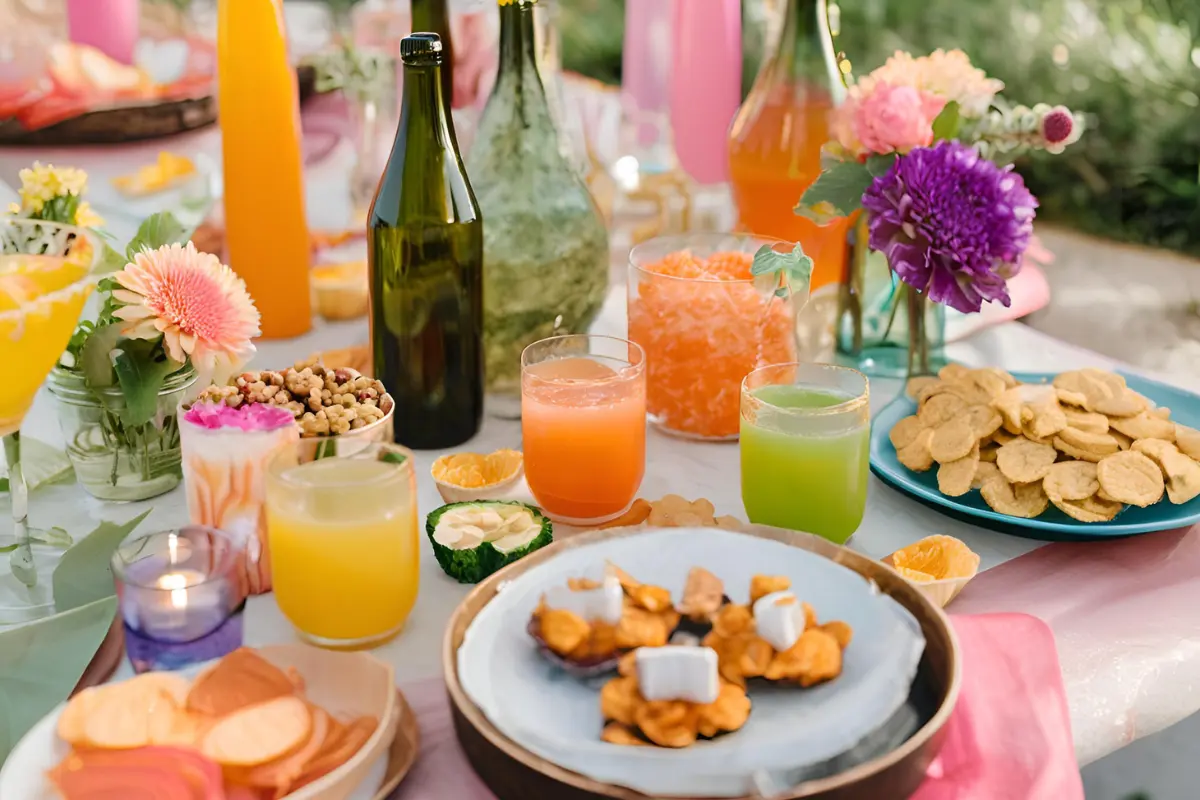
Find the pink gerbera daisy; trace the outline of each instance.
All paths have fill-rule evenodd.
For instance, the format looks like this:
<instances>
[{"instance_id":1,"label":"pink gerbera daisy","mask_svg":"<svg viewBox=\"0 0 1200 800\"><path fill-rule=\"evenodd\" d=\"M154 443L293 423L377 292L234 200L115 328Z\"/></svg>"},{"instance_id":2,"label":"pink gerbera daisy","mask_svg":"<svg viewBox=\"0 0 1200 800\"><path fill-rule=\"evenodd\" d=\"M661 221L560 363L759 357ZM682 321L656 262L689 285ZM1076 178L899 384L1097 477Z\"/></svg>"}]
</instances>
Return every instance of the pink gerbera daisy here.
<instances>
[{"instance_id":1,"label":"pink gerbera daisy","mask_svg":"<svg viewBox=\"0 0 1200 800\"><path fill-rule=\"evenodd\" d=\"M133 339L153 339L161 334L168 356L182 364L189 359L203 377L223 382L256 352L251 340L260 334L260 316L241 279L214 255L200 252L189 242L185 247L175 244L141 252L114 277L123 289L113 290L112 297L125 305L115 312L116 317L129 323L122 334Z\"/></svg>"}]
</instances>

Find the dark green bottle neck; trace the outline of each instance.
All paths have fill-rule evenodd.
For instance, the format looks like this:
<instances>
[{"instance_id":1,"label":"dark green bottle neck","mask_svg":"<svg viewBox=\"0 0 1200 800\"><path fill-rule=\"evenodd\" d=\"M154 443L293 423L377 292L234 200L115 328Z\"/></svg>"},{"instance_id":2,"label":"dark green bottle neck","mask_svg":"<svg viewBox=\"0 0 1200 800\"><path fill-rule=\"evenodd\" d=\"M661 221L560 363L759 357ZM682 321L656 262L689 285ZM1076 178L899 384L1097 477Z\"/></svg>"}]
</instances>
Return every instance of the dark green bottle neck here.
<instances>
[{"instance_id":1,"label":"dark green bottle neck","mask_svg":"<svg viewBox=\"0 0 1200 800\"><path fill-rule=\"evenodd\" d=\"M399 131L409 142L414 136L431 135L442 148L456 149L457 145L447 120L441 80L441 68L437 65L416 65L404 64Z\"/></svg>"},{"instance_id":2,"label":"dark green bottle neck","mask_svg":"<svg viewBox=\"0 0 1200 800\"><path fill-rule=\"evenodd\" d=\"M496 91L523 95L527 101L540 99L540 103L546 103L544 86L537 62L534 17L534 3L523 3L518 1L500 7L500 49Z\"/></svg>"},{"instance_id":3,"label":"dark green bottle neck","mask_svg":"<svg viewBox=\"0 0 1200 800\"><path fill-rule=\"evenodd\" d=\"M788 0L781 29L779 45L775 55L776 78L797 82L816 83L839 94L844 87L844 80L838 66L831 30L827 0Z\"/></svg>"}]
</instances>

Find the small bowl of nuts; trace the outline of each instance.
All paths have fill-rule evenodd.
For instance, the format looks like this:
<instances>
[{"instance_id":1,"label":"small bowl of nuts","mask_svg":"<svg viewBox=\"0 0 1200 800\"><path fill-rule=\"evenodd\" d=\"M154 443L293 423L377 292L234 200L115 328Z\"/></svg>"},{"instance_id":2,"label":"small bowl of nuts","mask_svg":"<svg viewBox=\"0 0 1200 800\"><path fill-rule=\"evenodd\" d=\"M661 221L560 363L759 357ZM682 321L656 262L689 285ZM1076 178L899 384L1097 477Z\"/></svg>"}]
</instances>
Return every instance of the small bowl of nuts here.
<instances>
[{"instance_id":1,"label":"small bowl of nuts","mask_svg":"<svg viewBox=\"0 0 1200 800\"><path fill-rule=\"evenodd\" d=\"M193 402L212 402L237 407L247 404L267 404L286 408L294 415L302 439L335 439L368 442L392 442L394 432L393 421L394 401L381 382L348 368L329 369L316 360L299 362L283 371L267 370L244 372L234 378L229 385L207 387Z\"/></svg>"}]
</instances>

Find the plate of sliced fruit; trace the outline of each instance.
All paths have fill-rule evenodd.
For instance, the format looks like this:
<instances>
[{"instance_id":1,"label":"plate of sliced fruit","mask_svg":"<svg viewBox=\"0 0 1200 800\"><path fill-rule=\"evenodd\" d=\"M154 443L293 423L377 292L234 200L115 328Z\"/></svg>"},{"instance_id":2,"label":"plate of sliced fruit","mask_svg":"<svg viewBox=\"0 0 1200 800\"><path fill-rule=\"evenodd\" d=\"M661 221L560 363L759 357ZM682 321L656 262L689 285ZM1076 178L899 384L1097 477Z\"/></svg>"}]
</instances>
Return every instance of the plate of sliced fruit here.
<instances>
[{"instance_id":1,"label":"plate of sliced fruit","mask_svg":"<svg viewBox=\"0 0 1200 800\"><path fill-rule=\"evenodd\" d=\"M298 644L237 650L217 662L180 672L146 673L124 681L83 690L42 720L18 743L0 774L0 796L27 800L81 800L98 797L132 796L153 784L157 797L262 800L266 798L372 800L384 785L395 786L395 744L402 732L413 759L416 753L415 720L395 689L392 668L368 655L326 652Z\"/></svg>"}]
</instances>

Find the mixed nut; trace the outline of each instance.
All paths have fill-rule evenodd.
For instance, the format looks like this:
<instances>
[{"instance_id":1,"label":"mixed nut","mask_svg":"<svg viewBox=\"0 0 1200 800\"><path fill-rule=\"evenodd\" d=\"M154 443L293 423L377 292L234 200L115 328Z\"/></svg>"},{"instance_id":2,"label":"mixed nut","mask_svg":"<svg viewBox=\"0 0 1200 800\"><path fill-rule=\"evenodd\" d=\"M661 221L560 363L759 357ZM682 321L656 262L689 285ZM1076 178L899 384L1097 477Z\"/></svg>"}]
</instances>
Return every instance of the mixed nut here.
<instances>
[{"instance_id":1,"label":"mixed nut","mask_svg":"<svg viewBox=\"0 0 1200 800\"><path fill-rule=\"evenodd\" d=\"M243 372L229 385L207 387L196 400L225 404L235 408L245 404L270 404L288 409L296 419L303 437L315 437L342 434L368 426L385 418L392 409L393 401L380 381L363 375L356 370L348 368L329 369L315 360L306 360L282 371L268 370Z\"/></svg>"}]
</instances>

